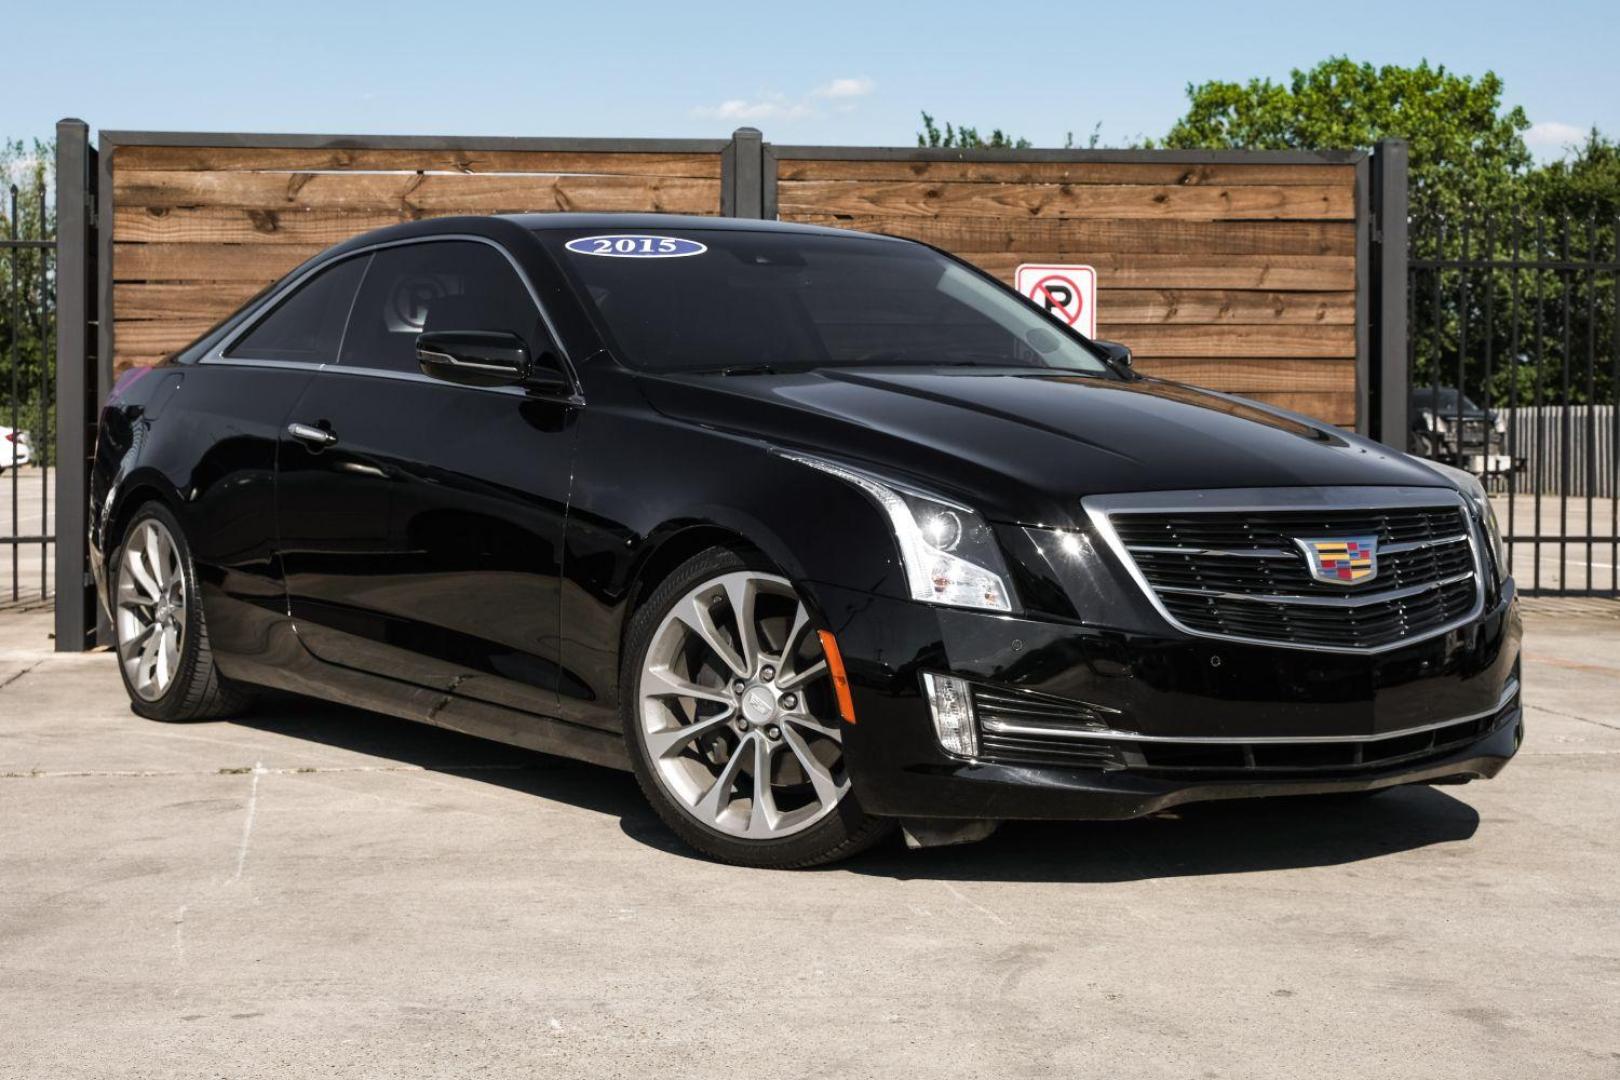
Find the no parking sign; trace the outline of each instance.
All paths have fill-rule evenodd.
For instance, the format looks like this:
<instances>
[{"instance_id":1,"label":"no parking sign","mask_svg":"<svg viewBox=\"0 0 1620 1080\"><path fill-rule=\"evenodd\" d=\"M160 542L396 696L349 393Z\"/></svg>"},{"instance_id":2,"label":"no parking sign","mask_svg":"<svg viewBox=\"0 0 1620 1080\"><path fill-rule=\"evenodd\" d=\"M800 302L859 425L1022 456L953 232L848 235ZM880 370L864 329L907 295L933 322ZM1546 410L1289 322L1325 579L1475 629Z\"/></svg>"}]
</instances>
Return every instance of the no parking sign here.
<instances>
[{"instance_id":1,"label":"no parking sign","mask_svg":"<svg viewBox=\"0 0 1620 1080\"><path fill-rule=\"evenodd\" d=\"M1092 338L1097 335L1096 300L1096 273L1093 267L1086 265L1063 265L1021 264L1015 272L1015 288L1061 322Z\"/></svg>"}]
</instances>

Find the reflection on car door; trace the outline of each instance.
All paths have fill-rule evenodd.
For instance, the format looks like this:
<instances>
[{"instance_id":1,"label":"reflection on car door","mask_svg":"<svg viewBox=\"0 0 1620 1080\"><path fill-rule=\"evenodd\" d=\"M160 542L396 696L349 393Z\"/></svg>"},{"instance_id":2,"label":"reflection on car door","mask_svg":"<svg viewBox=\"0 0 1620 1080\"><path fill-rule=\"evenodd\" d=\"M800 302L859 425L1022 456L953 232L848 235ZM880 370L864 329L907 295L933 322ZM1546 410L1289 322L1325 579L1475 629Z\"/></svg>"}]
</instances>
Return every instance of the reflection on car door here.
<instances>
[{"instance_id":1,"label":"reflection on car door","mask_svg":"<svg viewBox=\"0 0 1620 1080\"><path fill-rule=\"evenodd\" d=\"M560 564L576 403L516 387L482 388L455 385L422 375L415 356L415 337L424 330L505 331L524 337L534 356L553 348L531 292L503 252L489 243L454 239L383 248L374 255L355 301L338 364L319 373L296 406L279 455L278 511L289 606L299 637L322 659L409 682L538 712L555 711L557 675Z\"/></svg>"}]
</instances>

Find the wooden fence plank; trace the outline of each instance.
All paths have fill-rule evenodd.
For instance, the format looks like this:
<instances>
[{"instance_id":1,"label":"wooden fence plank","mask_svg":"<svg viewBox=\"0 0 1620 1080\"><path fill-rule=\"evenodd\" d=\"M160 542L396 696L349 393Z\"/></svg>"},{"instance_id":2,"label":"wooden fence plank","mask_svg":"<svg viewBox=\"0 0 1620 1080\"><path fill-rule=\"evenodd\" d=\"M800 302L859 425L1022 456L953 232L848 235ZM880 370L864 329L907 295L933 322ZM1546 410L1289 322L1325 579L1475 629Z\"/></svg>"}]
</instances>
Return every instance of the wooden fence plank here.
<instances>
[{"instance_id":1,"label":"wooden fence plank","mask_svg":"<svg viewBox=\"0 0 1620 1080\"><path fill-rule=\"evenodd\" d=\"M1122 289L1100 288L1097 304L1099 315L1111 323L1149 323L1247 325L1288 324L1349 325L1355 321L1355 296L1353 292L1278 292L1229 290L1161 289Z\"/></svg>"},{"instance_id":2,"label":"wooden fence plank","mask_svg":"<svg viewBox=\"0 0 1620 1080\"><path fill-rule=\"evenodd\" d=\"M1239 221L1169 221L1142 219L944 218L886 215L794 214L792 221L858 230L918 240L957 254L1003 252L1020 253L1028 261L1083 262L1088 250L1139 254L1259 254L1352 256L1355 252L1355 231L1353 222Z\"/></svg>"},{"instance_id":3,"label":"wooden fence plank","mask_svg":"<svg viewBox=\"0 0 1620 1080\"><path fill-rule=\"evenodd\" d=\"M1347 427L1355 424L1356 393L1352 390L1325 392L1256 391L1244 394L1248 398L1316 418L1331 424Z\"/></svg>"},{"instance_id":4,"label":"wooden fence plank","mask_svg":"<svg viewBox=\"0 0 1620 1080\"><path fill-rule=\"evenodd\" d=\"M522 175L377 173L134 172L114 171L114 199L117 207L168 209L199 207L273 211L310 210L488 213L572 210L719 213L720 185L715 179L676 177L532 174Z\"/></svg>"},{"instance_id":5,"label":"wooden fence plank","mask_svg":"<svg viewBox=\"0 0 1620 1080\"><path fill-rule=\"evenodd\" d=\"M115 241L188 245L253 244L298 244L325 247L367 231L414 220L452 215L453 211L372 211L360 212L292 210L276 211L202 207L161 211L141 208L118 208L113 216Z\"/></svg>"},{"instance_id":6,"label":"wooden fence plank","mask_svg":"<svg viewBox=\"0 0 1620 1080\"><path fill-rule=\"evenodd\" d=\"M324 249L326 245L260 244L140 244L116 243L114 247L113 272L115 281L178 282L223 281L269 283Z\"/></svg>"},{"instance_id":7,"label":"wooden fence plank","mask_svg":"<svg viewBox=\"0 0 1620 1080\"><path fill-rule=\"evenodd\" d=\"M963 182L800 181L778 184L778 207L783 216L804 213L873 214L981 217L1023 216L1210 220L1353 219L1354 189L1341 185L1243 187L1239 186L1067 185L1009 185Z\"/></svg>"},{"instance_id":8,"label":"wooden fence plank","mask_svg":"<svg viewBox=\"0 0 1620 1080\"><path fill-rule=\"evenodd\" d=\"M199 319L218 320L233 312L260 290L264 285L254 282L227 281L223 282L147 284L143 283L118 283L114 285L113 300L117 321Z\"/></svg>"},{"instance_id":9,"label":"wooden fence plank","mask_svg":"<svg viewBox=\"0 0 1620 1080\"><path fill-rule=\"evenodd\" d=\"M1218 256L1091 253L1086 261L1097 269L1100 284L1122 288L1257 289L1284 291L1349 291L1355 288L1355 258L1252 255ZM974 264L1010 283L1017 265L1030 259L1011 253L969 254L965 257Z\"/></svg>"},{"instance_id":10,"label":"wooden fence plank","mask_svg":"<svg viewBox=\"0 0 1620 1080\"><path fill-rule=\"evenodd\" d=\"M218 319L195 318L142 321L116 320L114 328L115 350L120 354L143 355L166 355L184 347L199 337L214 325Z\"/></svg>"},{"instance_id":11,"label":"wooden fence plank","mask_svg":"<svg viewBox=\"0 0 1620 1080\"><path fill-rule=\"evenodd\" d=\"M1144 371L1160 372L1158 358L1195 358L1208 365L1223 357L1257 361L1261 358L1297 359L1319 357L1354 357L1354 334L1329 334L1337 328L1287 327L1259 328L1240 336L1205 327L1117 326L1106 324L1099 328L1102 338L1124 342L1142 361ZM242 303L241 299L228 306L222 300L206 314L199 312L183 318L174 316L131 318L121 314L115 325L115 341L120 351L148 354L161 353L180 348L207 330L215 321ZM1178 381L1197 381L1177 374ZM1353 387L1353 370L1348 374Z\"/></svg>"},{"instance_id":12,"label":"wooden fence plank","mask_svg":"<svg viewBox=\"0 0 1620 1080\"><path fill-rule=\"evenodd\" d=\"M1197 325L1201 324L1252 325L1285 324L1316 325L1346 325L1354 321L1354 293L1276 293L1210 290L1103 290L1099 297L1099 309L1111 324L1148 324ZM251 282L206 283L121 283L115 286L114 305L117 318L140 320L204 315L217 318L232 311L261 287Z\"/></svg>"},{"instance_id":13,"label":"wooden fence plank","mask_svg":"<svg viewBox=\"0 0 1620 1080\"><path fill-rule=\"evenodd\" d=\"M1343 392L1354 385L1355 369L1354 359L1290 358L1245 359L1225 358L1144 358L1137 361L1134 366L1142 374L1226 392L1245 394L1256 392Z\"/></svg>"},{"instance_id":14,"label":"wooden fence plank","mask_svg":"<svg viewBox=\"0 0 1620 1080\"><path fill-rule=\"evenodd\" d=\"M1237 227L1251 230L1268 228L1250 223L1074 222L1072 237L1040 236L1041 242L1014 243L1008 235L983 238L979 247L964 243L941 243L942 236L913 237L970 258L976 253L1017 255L1008 265L1024 262L1090 262L1095 252L1109 252L1117 255L1178 254L1190 258L1229 254L1354 255L1354 237L1350 224L1330 226L1342 230L1343 241L1329 234L1285 236L1279 233L1270 244L1263 232L1229 237L1182 232L1190 227L1204 230ZM255 211L204 207L169 210L122 208L115 210L115 237L122 241L190 243L334 243L360 232L404 221L457 213L454 208L406 213L397 210L362 212L323 210ZM1307 223L1277 223L1281 228L1316 227ZM965 239L966 232L958 230L954 236Z\"/></svg>"},{"instance_id":15,"label":"wooden fence plank","mask_svg":"<svg viewBox=\"0 0 1620 1080\"><path fill-rule=\"evenodd\" d=\"M1104 320L1098 327L1100 338L1122 342L1142 357L1355 357L1355 327L1351 325L1282 325L1244 326L1239 333L1235 328L1211 325L1123 324Z\"/></svg>"},{"instance_id":16,"label":"wooden fence plank","mask_svg":"<svg viewBox=\"0 0 1620 1080\"><path fill-rule=\"evenodd\" d=\"M1287 186L1354 185L1354 165L1260 165L1238 164L1025 162L970 162L782 159L777 162L777 175L780 182L828 180L892 181L964 181L1025 184L1034 183L1241 186Z\"/></svg>"},{"instance_id":17,"label":"wooden fence plank","mask_svg":"<svg viewBox=\"0 0 1620 1080\"><path fill-rule=\"evenodd\" d=\"M195 147L126 145L115 148L113 160L117 171L181 171L214 172L269 171L437 171L457 173L540 172L609 174L721 178L720 155L713 153L651 153L382 149L342 148L286 148Z\"/></svg>"}]
</instances>

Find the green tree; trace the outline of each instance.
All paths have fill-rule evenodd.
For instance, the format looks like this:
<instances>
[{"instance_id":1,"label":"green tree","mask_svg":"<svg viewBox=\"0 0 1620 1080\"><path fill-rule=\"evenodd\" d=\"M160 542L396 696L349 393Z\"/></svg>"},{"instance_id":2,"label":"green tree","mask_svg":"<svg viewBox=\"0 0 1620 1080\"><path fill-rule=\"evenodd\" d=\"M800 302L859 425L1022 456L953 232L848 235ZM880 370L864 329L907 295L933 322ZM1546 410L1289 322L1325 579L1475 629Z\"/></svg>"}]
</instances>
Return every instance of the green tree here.
<instances>
[{"instance_id":1,"label":"green tree","mask_svg":"<svg viewBox=\"0 0 1620 1080\"><path fill-rule=\"evenodd\" d=\"M1591 274L1547 265L1591 255L1614 258L1614 215L1620 211L1620 150L1596 131L1572 158L1536 168L1522 139L1529 122L1522 108L1503 105L1503 82L1491 71L1475 78L1430 65L1377 67L1338 56L1290 75L1285 84L1259 78L1243 83L1216 81L1188 86L1189 109L1158 145L1170 148L1369 149L1382 138L1403 138L1409 145L1411 206L1410 247L1414 260L1448 260L1450 265L1420 268L1414 279L1411 326L1416 383L1455 385L1486 406L1612 400L1613 274ZM1514 255L1543 265L1533 269L1463 267L1463 259L1510 260Z\"/></svg>"},{"instance_id":2,"label":"green tree","mask_svg":"<svg viewBox=\"0 0 1620 1080\"><path fill-rule=\"evenodd\" d=\"M1605 136L1594 127L1572 156L1552 162L1530 173L1525 182L1525 202L1541 213L1556 216L1567 214L1577 219L1611 217L1620 211L1620 143Z\"/></svg>"},{"instance_id":3,"label":"green tree","mask_svg":"<svg viewBox=\"0 0 1620 1080\"><path fill-rule=\"evenodd\" d=\"M47 463L51 448L49 417L55 342L54 260L46 250L31 247L0 249L0 425L31 431L37 460ZM48 199L52 184L53 147L48 143L5 139L0 140L0 239L45 240L54 238L55 216Z\"/></svg>"},{"instance_id":4,"label":"green tree","mask_svg":"<svg viewBox=\"0 0 1620 1080\"><path fill-rule=\"evenodd\" d=\"M1422 61L1415 67L1358 65L1346 57L1333 57L1308 70L1293 70L1285 86L1264 78L1242 83L1214 81L1188 86L1189 109L1159 144L1168 148L1327 149L1369 149L1382 138L1403 138L1410 146L1412 206L1417 215L1505 206L1510 202L1518 179L1529 169L1532 160L1521 135L1530 125L1522 108L1502 106L1503 83L1492 71L1474 79Z\"/></svg>"},{"instance_id":5,"label":"green tree","mask_svg":"<svg viewBox=\"0 0 1620 1080\"><path fill-rule=\"evenodd\" d=\"M917 146L925 148L987 149L1025 149L1033 146L1028 139L1006 135L1000 128L993 129L987 139L981 136L977 128L965 126L955 126L947 122L942 133L933 116L923 110L922 115L924 130L916 134Z\"/></svg>"},{"instance_id":6,"label":"green tree","mask_svg":"<svg viewBox=\"0 0 1620 1080\"><path fill-rule=\"evenodd\" d=\"M1511 211L1483 221L1487 235L1481 239L1477 225L1472 240L1495 256L1542 262L1542 269L1492 272L1486 281L1478 271L1469 277L1473 293L1481 298L1470 313L1489 329L1503 361L1491 374L1488 395L1495 404L1559 403L1565 400L1564 374L1569 369L1568 401L1577 404L1614 402L1619 388L1614 383L1617 319L1615 269L1585 271L1567 266L1569 260L1596 259L1613 267L1620 259L1620 144L1594 128L1569 156L1534 169L1524 177ZM1453 235L1448 246L1452 255L1467 245L1462 236ZM1499 313L1511 311L1516 300L1520 314L1516 325Z\"/></svg>"}]
</instances>

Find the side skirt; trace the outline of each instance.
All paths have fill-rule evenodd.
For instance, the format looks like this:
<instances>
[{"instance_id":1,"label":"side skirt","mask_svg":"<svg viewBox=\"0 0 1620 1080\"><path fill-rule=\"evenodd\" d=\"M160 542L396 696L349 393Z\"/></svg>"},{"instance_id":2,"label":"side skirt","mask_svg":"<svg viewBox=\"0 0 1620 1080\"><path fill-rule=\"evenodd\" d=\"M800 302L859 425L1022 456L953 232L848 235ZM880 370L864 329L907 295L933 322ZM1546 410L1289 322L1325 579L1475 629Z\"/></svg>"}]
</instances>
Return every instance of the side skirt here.
<instances>
[{"instance_id":1,"label":"side skirt","mask_svg":"<svg viewBox=\"0 0 1620 1080\"><path fill-rule=\"evenodd\" d=\"M614 733L496 705L328 663L311 654L298 639L289 619L282 617L260 623L252 653L219 654L221 673L240 682L270 687L342 705L369 710L539 752L553 754L626 771L632 768L622 738Z\"/></svg>"}]
</instances>

